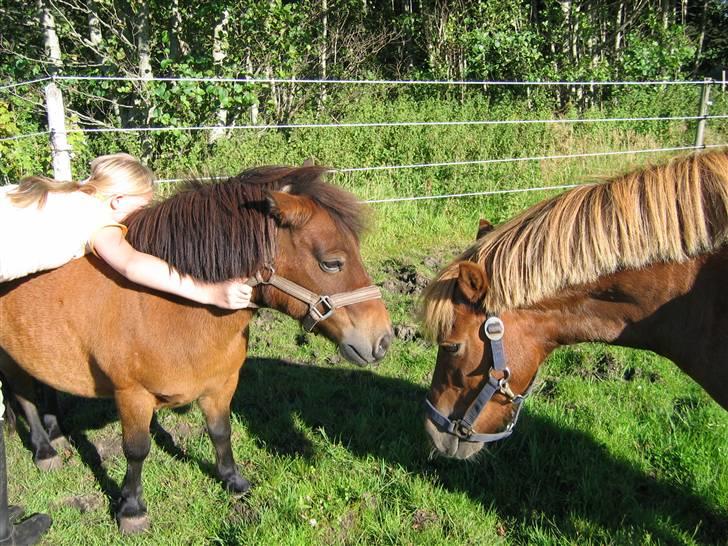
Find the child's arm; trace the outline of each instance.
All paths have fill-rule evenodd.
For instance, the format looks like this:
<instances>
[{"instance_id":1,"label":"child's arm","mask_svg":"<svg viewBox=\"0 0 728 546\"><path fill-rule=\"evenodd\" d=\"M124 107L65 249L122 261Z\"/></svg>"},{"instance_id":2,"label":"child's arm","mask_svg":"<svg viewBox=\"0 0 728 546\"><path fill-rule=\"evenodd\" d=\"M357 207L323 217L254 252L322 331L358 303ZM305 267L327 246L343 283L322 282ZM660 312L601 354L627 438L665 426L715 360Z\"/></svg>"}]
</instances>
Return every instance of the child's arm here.
<instances>
[{"instance_id":1,"label":"child's arm","mask_svg":"<svg viewBox=\"0 0 728 546\"><path fill-rule=\"evenodd\" d=\"M93 240L93 247L96 254L122 275L132 281L141 285L180 296L202 304L210 304L227 309L238 309L247 307L250 301L252 288L244 283L244 280L234 279L218 283L204 283L170 269L169 265L164 261L151 255L137 251L127 242L121 229L112 225L98 231Z\"/></svg>"}]
</instances>

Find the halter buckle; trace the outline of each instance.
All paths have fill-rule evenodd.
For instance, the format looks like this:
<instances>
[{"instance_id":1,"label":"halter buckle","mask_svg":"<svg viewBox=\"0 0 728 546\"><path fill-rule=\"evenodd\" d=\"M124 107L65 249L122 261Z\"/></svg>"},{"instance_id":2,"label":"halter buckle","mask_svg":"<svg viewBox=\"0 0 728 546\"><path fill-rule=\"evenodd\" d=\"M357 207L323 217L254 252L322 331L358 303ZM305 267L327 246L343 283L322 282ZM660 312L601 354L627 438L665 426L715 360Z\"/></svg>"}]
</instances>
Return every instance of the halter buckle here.
<instances>
[{"instance_id":1,"label":"halter buckle","mask_svg":"<svg viewBox=\"0 0 728 546\"><path fill-rule=\"evenodd\" d=\"M319 322L328 318L332 315L334 311L334 307L329 297L325 295L321 295L317 301L310 306L310 311L309 313L316 322ZM322 312L317 309L320 304L323 307L324 311Z\"/></svg>"},{"instance_id":2,"label":"halter buckle","mask_svg":"<svg viewBox=\"0 0 728 546\"><path fill-rule=\"evenodd\" d=\"M493 316L488 318L485 322L483 326L484 335L491 341L497 341L503 338L504 332L504 325L501 319L495 316Z\"/></svg>"},{"instance_id":3,"label":"halter buckle","mask_svg":"<svg viewBox=\"0 0 728 546\"><path fill-rule=\"evenodd\" d=\"M452 427L451 433L461 439L466 440L471 437L474 431L471 426L464 423L460 418L456 420L452 421Z\"/></svg>"}]
</instances>

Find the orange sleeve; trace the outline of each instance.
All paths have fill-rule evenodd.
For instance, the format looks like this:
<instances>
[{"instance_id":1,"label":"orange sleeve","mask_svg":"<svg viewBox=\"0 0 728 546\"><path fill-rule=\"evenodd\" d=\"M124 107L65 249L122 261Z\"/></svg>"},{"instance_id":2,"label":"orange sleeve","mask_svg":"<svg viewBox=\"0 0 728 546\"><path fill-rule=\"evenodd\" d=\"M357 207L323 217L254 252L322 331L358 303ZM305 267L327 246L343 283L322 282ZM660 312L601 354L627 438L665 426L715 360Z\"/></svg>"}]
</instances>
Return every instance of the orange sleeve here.
<instances>
[{"instance_id":1,"label":"orange sleeve","mask_svg":"<svg viewBox=\"0 0 728 546\"><path fill-rule=\"evenodd\" d=\"M94 246L94 241L96 236L100 230L109 227L118 227L122 232L122 237L125 237L128 231L127 226L117 223L111 223L102 226L96 230L89 240L88 244L90 251L95 255L93 256L99 257L96 252Z\"/></svg>"}]
</instances>

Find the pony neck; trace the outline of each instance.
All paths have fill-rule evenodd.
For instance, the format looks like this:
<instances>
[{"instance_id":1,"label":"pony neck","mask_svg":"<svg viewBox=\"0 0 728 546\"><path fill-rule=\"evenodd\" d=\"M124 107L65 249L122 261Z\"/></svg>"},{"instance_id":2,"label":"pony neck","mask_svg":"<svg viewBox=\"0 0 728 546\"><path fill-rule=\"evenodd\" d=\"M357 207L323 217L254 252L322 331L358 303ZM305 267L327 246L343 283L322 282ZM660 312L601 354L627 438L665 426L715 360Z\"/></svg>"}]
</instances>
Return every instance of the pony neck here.
<instances>
[{"instance_id":1,"label":"pony neck","mask_svg":"<svg viewBox=\"0 0 728 546\"><path fill-rule=\"evenodd\" d=\"M686 316L696 316L699 322L701 315L696 308L704 303L699 298L691 295L697 285L698 276L709 257L702 256L680 263L662 263L638 270L627 270L603 277L594 283L568 289L558 296L544 301L530 308L513 312L536 324L548 353L557 346L593 341L651 350L674 360L683 356L679 348L687 345L674 337L677 329L691 336L701 327L699 323L684 324Z\"/></svg>"}]
</instances>

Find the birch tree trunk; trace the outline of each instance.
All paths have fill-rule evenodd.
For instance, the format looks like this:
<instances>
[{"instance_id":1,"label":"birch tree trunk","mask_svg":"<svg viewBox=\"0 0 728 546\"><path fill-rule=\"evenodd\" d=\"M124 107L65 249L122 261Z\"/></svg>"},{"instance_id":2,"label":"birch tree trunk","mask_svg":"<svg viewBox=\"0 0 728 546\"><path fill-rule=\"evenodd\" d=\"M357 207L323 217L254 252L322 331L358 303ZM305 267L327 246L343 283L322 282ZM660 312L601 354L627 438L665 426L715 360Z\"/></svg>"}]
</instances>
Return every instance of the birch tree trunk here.
<instances>
[{"instance_id":1,"label":"birch tree trunk","mask_svg":"<svg viewBox=\"0 0 728 546\"><path fill-rule=\"evenodd\" d=\"M153 118L154 112L150 90L148 83L154 76L151 63L149 11L147 2L142 0L139 4L139 10L134 20L135 32L135 42L137 53L139 75L142 80L137 88L138 94L136 100L137 122L141 121L142 125L148 126ZM151 134L143 131L140 135L142 158L148 158L152 153Z\"/></svg>"},{"instance_id":2,"label":"birch tree trunk","mask_svg":"<svg viewBox=\"0 0 728 546\"><path fill-rule=\"evenodd\" d=\"M55 81L51 80L44 88L46 104L48 128L50 132L54 178L58 180L72 180L71 163L71 149L68 145L65 124L65 109L62 94ZM37 5L43 34L45 55L50 62L48 69L51 76L57 75L63 67L58 37L55 26L55 21L49 0L38 0Z\"/></svg>"},{"instance_id":3,"label":"birch tree trunk","mask_svg":"<svg viewBox=\"0 0 728 546\"><path fill-rule=\"evenodd\" d=\"M259 109L257 99L249 108L250 121L252 125L257 125L258 119ZM247 74L246 79L250 78L254 74L252 62L250 54L250 50L248 50L246 54L246 62Z\"/></svg>"},{"instance_id":4,"label":"birch tree trunk","mask_svg":"<svg viewBox=\"0 0 728 546\"><path fill-rule=\"evenodd\" d=\"M320 53L321 77L322 81L327 79L328 43L328 0L321 0L322 4L322 39ZM323 109L326 99L327 85L322 83L318 103L319 112Z\"/></svg>"},{"instance_id":5,"label":"birch tree trunk","mask_svg":"<svg viewBox=\"0 0 728 546\"><path fill-rule=\"evenodd\" d=\"M87 16L89 36L89 44L93 51L97 64L103 64L104 59L100 49L103 41L103 37L101 29L101 24L97 12L97 3L93 0L89 0L88 5L88 12Z\"/></svg>"},{"instance_id":6,"label":"birch tree trunk","mask_svg":"<svg viewBox=\"0 0 728 546\"><path fill-rule=\"evenodd\" d=\"M218 23L214 28L213 35L213 50L212 54L215 71L218 77L223 76L223 64L224 60L227 56L227 41L229 17L229 10L225 8ZM227 124L228 110L224 105L220 105L217 111L216 118L218 127L212 130L209 137L209 141L213 142L224 136L225 132L224 126Z\"/></svg>"},{"instance_id":7,"label":"birch tree trunk","mask_svg":"<svg viewBox=\"0 0 728 546\"><path fill-rule=\"evenodd\" d=\"M136 18L136 44L138 55L138 64L139 74L142 79L146 81L153 77L153 73L151 63L151 52L149 42L150 38L149 11L147 2L141 1L139 7L139 12Z\"/></svg>"}]
</instances>

